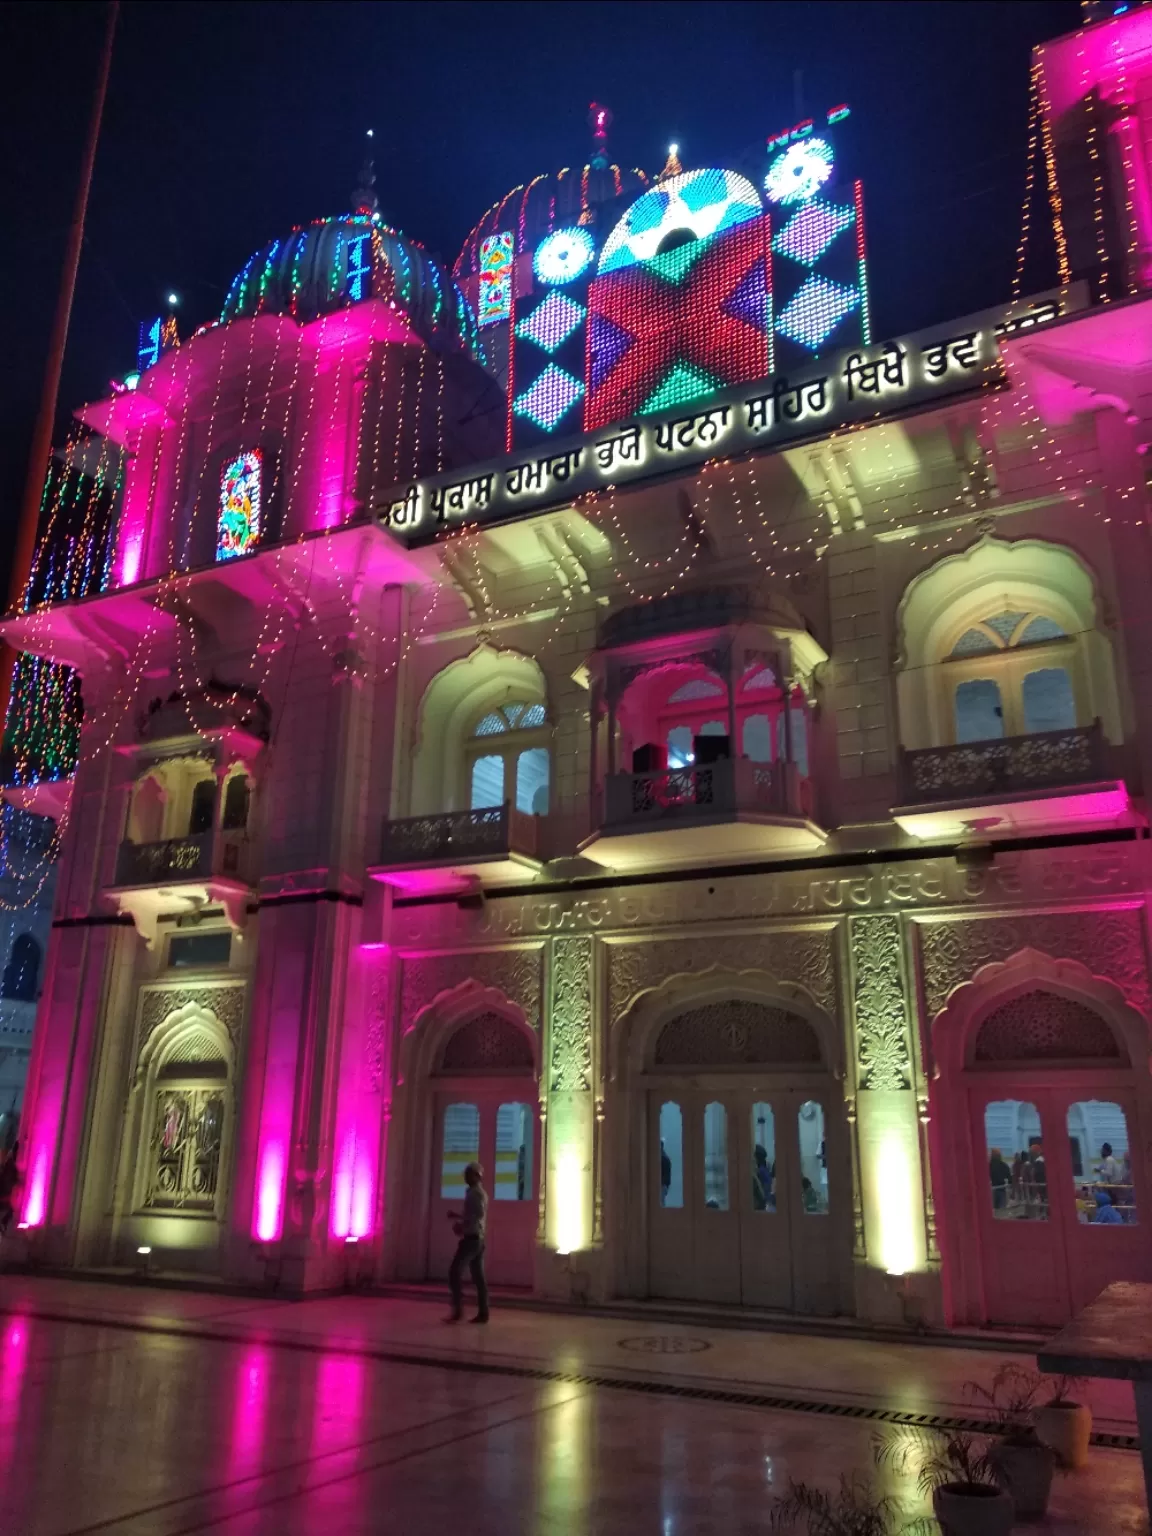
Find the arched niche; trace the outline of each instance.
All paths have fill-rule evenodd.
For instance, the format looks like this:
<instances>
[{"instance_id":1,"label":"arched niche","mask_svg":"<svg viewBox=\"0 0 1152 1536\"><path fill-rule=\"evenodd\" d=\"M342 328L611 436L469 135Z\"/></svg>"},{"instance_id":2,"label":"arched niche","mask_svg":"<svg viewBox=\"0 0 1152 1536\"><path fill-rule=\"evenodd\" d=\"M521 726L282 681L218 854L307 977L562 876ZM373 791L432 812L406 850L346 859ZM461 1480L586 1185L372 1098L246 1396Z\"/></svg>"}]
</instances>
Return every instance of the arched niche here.
<instances>
[{"instance_id":1,"label":"arched niche","mask_svg":"<svg viewBox=\"0 0 1152 1536\"><path fill-rule=\"evenodd\" d=\"M418 741L413 759L409 814L426 815L465 809L469 804L465 748L478 721L488 712L512 701L548 707L545 678L536 660L523 654L482 644L468 655L451 663L433 677L422 698L418 716Z\"/></svg>"},{"instance_id":2,"label":"arched niche","mask_svg":"<svg viewBox=\"0 0 1152 1536\"><path fill-rule=\"evenodd\" d=\"M952 738L952 723L945 689L940 686L940 667L962 635L992 612L1012 609L1049 616L1077 644L1077 692L1083 696L1084 724L1098 717L1108 741L1121 742L1123 731L1111 641L1100 629L1096 585L1092 572L1074 551L1058 544L1032 539L1006 541L986 535L965 551L944 558L909 583L898 606L896 680L902 745L908 750L949 743Z\"/></svg>"}]
</instances>

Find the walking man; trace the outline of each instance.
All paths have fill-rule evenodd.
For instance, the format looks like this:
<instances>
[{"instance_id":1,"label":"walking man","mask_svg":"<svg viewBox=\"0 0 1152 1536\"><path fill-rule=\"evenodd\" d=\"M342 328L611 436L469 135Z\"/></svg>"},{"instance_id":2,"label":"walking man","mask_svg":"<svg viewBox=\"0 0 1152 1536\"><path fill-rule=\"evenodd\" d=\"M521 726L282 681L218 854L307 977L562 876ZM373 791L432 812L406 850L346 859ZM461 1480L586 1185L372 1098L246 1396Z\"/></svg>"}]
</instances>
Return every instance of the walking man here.
<instances>
[{"instance_id":1,"label":"walking man","mask_svg":"<svg viewBox=\"0 0 1152 1536\"><path fill-rule=\"evenodd\" d=\"M477 1294L477 1315L471 1320L479 1325L489 1321L489 1298L484 1266L486 1219L488 1196L482 1185L483 1170L478 1163L472 1162L463 1169L466 1188L463 1211L447 1213L459 1242L448 1273L452 1304L449 1321L459 1321L462 1314L462 1279L465 1266L469 1268Z\"/></svg>"}]
</instances>

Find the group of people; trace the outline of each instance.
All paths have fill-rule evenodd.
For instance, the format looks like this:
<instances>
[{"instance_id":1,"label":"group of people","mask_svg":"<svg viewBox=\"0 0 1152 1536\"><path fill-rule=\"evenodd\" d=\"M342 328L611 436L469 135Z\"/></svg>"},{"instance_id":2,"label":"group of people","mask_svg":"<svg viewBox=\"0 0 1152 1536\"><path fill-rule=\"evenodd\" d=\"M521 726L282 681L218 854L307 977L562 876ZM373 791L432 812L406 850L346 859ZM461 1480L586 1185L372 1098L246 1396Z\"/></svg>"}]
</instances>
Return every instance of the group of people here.
<instances>
[{"instance_id":1,"label":"group of people","mask_svg":"<svg viewBox=\"0 0 1152 1536\"><path fill-rule=\"evenodd\" d=\"M998 1147L991 1148L989 1154L989 1173L994 1213L1002 1216L1037 1219L1048 1215L1048 1182L1042 1140L1036 1139L1029 1142L1027 1150L1018 1151L1010 1164ZM1077 1195L1077 1209L1081 1221L1099 1224L1121 1224L1134 1219L1130 1156L1117 1157L1110 1142L1101 1145L1100 1161L1095 1165L1093 1181L1082 1185Z\"/></svg>"}]
</instances>

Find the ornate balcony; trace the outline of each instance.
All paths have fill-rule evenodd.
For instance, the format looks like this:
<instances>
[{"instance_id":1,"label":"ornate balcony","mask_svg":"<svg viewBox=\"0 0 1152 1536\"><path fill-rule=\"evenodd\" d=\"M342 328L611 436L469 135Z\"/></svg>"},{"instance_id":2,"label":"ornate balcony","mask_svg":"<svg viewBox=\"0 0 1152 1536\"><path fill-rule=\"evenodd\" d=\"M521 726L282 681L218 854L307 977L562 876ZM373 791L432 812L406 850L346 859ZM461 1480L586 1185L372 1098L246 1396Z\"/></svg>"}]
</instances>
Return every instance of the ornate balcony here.
<instances>
[{"instance_id":1,"label":"ornate balcony","mask_svg":"<svg viewBox=\"0 0 1152 1536\"><path fill-rule=\"evenodd\" d=\"M1071 825L1121 823L1129 816L1129 795L1123 781L1106 775L1106 749L1098 722L1093 726L917 750L903 753L900 771L901 804L891 813L901 827L920 839L955 838L970 834L1000 836L1056 829Z\"/></svg>"},{"instance_id":2,"label":"ornate balcony","mask_svg":"<svg viewBox=\"0 0 1152 1536\"><path fill-rule=\"evenodd\" d=\"M507 803L496 807L428 815L388 821L384 825L380 863L369 871L373 878L412 893L467 890L488 885L513 883L533 879L541 867L537 856L539 817L519 812Z\"/></svg>"},{"instance_id":3,"label":"ornate balcony","mask_svg":"<svg viewBox=\"0 0 1152 1536\"><path fill-rule=\"evenodd\" d=\"M253 889L248 864L249 844L244 832L215 830L185 837L149 843L122 842L118 850L114 883L105 892L121 911L128 912L150 947L154 940L159 916L194 912L210 906L223 906L233 926L241 929Z\"/></svg>"},{"instance_id":4,"label":"ornate balcony","mask_svg":"<svg viewBox=\"0 0 1152 1536\"><path fill-rule=\"evenodd\" d=\"M580 850L586 857L615 869L626 870L685 864L735 862L818 848L827 834L811 819L811 784L788 763L756 763L739 758L657 772L612 774L606 778L601 826Z\"/></svg>"}]
</instances>

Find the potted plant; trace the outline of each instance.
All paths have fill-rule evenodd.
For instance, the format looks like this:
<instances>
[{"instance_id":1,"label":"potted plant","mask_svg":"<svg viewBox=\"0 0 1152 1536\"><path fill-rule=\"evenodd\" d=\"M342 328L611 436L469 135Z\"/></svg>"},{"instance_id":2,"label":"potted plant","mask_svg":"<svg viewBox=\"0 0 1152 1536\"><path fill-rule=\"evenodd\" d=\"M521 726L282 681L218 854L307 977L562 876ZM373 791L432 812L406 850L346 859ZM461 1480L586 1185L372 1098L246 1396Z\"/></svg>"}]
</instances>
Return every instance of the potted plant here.
<instances>
[{"instance_id":1,"label":"potted plant","mask_svg":"<svg viewBox=\"0 0 1152 1536\"><path fill-rule=\"evenodd\" d=\"M874 1441L877 1463L891 1466L902 1475L913 1475L920 1493L931 1496L936 1520L945 1536L1009 1536L1015 1517L1012 1497L1001 1485L1000 1476L980 1438L962 1430L927 1430L914 1428Z\"/></svg>"},{"instance_id":2,"label":"potted plant","mask_svg":"<svg viewBox=\"0 0 1152 1536\"><path fill-rule=\"evenodd\" d=\"M791 1478L786 1492L774 1500L770 1520L772 1530L806 1531L809 1536L898 1536L925 1528L922 1521L908 1522L903 1515L899 1501L891 1495L881 1495L867 1476L856 1473L841 1476L838 1491L831 1493Z\"/></svg>"},{"instance_id":3,"label":"potted plant","mask_svg":"<svg viewBox=\"0 0 1152 1536\"><path fill-rule=\"evenodd\" d=\"M995 1424L994 1438L986 1456L1013 1499L1017 1519L1038 1520L1046 1514L1056 1459L1052 1450L1039 1439L1035 1428L1036 1401L1043 1387L1043 1376L1010 1361L997 1371L989 1388L972 1381L965 1387L970 1401L991 1410Z\"/></svg>"},{"instance_id":4,"label":"potted plant","mask_svg":"<svg viewBox=\"0 0 1152 1536\"><path fill-rule=\"evenodd\" d=\"M1082 1378L1065 1375L1050 1378L1050 1396L1037 1410L1035 1422L1039 1439L1055 1453L1059 1465L1066 1469L1081 1469L1087 1462L1092 1425L1092 1413L1087 1405L1073 1398L1072 1393L1083 1386Z\"/></svg>"}]
</instances>

